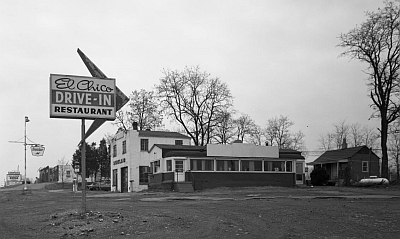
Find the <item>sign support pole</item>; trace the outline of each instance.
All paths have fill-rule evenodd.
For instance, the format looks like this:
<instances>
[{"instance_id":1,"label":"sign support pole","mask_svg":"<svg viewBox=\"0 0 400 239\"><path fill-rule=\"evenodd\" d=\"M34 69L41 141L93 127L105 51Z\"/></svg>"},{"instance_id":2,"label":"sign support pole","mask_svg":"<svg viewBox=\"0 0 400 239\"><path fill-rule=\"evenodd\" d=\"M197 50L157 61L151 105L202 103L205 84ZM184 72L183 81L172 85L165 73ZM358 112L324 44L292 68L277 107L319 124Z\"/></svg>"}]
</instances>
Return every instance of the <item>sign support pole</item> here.
<instances>
[{"instance_id":1,"label":"sign support pole","mask_svg":"<svg viewBox=\"0 0 400 239\"><path fill-rule=\"evenodd\" d=\"M86 151L85 132L85 119L82 119L81 133L82 137L81 152L81 166L82 184L82 214L86 214Z\"/></svg>"}]
</instances>

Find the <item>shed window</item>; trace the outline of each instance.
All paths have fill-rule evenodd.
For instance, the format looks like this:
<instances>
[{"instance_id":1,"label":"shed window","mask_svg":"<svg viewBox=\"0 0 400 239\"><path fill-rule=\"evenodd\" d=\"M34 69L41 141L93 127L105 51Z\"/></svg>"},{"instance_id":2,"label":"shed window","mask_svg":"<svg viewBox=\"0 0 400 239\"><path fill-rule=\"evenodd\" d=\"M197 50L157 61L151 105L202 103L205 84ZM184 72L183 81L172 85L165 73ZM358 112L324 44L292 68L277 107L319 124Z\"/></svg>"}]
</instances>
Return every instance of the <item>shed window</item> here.
<instances>
[{"instance_id":1,"label":"shed window","mask_svg":"<svg viewBox=\"0 0 400 239\"><path fill-rule=\"evenodd\" d=\"M362 161L362 172L369 172L369 162L367 161Z\"/></svg>"}]
</instances>

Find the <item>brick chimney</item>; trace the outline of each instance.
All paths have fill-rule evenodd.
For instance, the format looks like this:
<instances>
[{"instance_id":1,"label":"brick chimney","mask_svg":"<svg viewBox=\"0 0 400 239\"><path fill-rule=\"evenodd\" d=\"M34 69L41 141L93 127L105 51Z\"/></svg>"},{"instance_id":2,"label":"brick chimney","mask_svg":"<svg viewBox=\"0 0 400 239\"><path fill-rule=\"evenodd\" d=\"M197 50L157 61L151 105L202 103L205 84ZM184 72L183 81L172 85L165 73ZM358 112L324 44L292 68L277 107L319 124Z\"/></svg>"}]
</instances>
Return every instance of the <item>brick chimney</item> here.
<instances>
[{"instance_id":1,"label":"brick chimney","mask_svg":"<svg viewBox=\"0 0 400 239\"><path fill-rule=\"evenodd\" d=\"M132 125L133 130L138 130L138 123L137 122L133 122Z\"/></svg>"},{"instance_id":2,"label":"brick chimney","mask_svg":"<svg viewBox=\"0 0 400 239\"><path fill-rule=\"evenodd\" d=\"M347 149L347 146L346 137L343 138L342 149Z\"/></svg>"}]
</instances>

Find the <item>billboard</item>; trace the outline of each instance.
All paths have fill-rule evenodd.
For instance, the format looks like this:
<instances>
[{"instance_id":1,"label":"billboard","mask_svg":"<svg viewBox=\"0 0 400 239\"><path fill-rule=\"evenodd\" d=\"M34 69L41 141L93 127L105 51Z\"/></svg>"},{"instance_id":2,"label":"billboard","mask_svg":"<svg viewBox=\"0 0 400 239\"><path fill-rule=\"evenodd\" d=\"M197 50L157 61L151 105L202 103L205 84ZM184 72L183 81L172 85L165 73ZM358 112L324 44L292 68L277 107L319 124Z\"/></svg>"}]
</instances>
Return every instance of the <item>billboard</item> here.
<instances>
[{"instance_id":1,"label":"billboard","mask_svg":"<svg viewBox=\"0 0 400 239\"><path fill-rule=\"evenodd\" d=\"M105 79L81 76L50 74L50 118L63 118L86 119L96 119L115 120L116 112L116 90L115 79Z\"/></svg>"}]
</instances>

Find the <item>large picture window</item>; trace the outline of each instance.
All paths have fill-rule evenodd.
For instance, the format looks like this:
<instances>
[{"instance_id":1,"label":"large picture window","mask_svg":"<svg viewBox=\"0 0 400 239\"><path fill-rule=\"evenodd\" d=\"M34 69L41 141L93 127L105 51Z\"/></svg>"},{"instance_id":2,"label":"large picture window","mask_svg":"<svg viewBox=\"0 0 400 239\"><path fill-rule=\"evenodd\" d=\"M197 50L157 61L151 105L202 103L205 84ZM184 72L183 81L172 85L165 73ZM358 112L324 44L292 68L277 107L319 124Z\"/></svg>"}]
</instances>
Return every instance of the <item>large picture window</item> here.
<instances>
[{"instance_id":1,"label":"large picture window","mask_svg":"<svg viewBox=\"0 0 400 239\"><path fill-rule=\"evenodd\" d=\"M217 171L239 171L239 160L217 160Z\"/></svg>"},{"instance_id":2,"label":"large picture window","mask_svg":"<svg viewBox=\"0 0 400 239\"><path fill-rule=\"evenodd\" d=\"M214 160L198 159L191 159L190 163L191 163L190 167L192 171L214 171Z\"/></svg>"},{"instance_id":3,"label":"large picture window","mask_svg":"<svg viewBox=\"0 0 400 239\"><path fill-rule=\"evenodd\" d=\"M285 171L285 161L265 161L264 164L264 171L274 172Z\"/></svg>"},{"instance_id":4,"label":"large picture window","mask_svg":"<svg viewBox=\"0 0 400 239\"><path fill-rule=\"evenodd\" d=\"M242 160L241 163L241 171L262 171L262 161L260 160Z\"/></svg>"}]
</instances>

